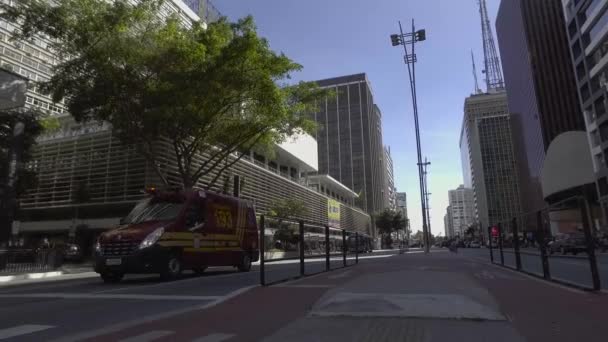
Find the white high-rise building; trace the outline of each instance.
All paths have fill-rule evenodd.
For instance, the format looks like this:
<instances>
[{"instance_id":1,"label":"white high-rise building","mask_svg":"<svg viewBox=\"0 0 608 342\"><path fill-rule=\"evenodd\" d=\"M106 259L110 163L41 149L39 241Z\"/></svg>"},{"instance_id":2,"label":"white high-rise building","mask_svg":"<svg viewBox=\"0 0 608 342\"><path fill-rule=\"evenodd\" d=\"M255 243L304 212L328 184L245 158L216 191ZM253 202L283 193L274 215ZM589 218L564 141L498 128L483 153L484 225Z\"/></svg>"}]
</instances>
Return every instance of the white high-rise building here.
<instances>
[{"instance_id":1,"label":"white high-rise building","mask_svg":"<svg viewBox=\"0 0 608 342\"><path fill-rule=\"evenodd\" d=\"M457 236L464 237L466 229L470 226L475 223L474 206L474 196L473 189L465 188L462 184L456 189L448 191L450 216L449 228L451 236Z\"/></svg>"}]
</instances>

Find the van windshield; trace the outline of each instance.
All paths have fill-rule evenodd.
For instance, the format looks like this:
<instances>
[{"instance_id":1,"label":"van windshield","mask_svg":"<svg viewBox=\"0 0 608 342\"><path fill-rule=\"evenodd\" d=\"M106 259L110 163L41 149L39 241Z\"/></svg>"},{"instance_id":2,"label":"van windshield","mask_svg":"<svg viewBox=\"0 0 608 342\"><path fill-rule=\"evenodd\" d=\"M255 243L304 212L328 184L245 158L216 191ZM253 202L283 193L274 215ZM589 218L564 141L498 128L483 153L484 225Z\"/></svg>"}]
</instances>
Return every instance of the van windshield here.
<instances>
[{"instance_id":1,"label":"van windshield","mask_svg":"<svg viewBox=\"0 0 608 342\"><path fill-rule=\"evenodd\" d=\"M152 198L144 200L136 205L133 209L121 222L123 224L132 224L153 221L171 220L176 218L182 210L184 204L181 202L170 202Z\"/></svg>"}]
</instances>

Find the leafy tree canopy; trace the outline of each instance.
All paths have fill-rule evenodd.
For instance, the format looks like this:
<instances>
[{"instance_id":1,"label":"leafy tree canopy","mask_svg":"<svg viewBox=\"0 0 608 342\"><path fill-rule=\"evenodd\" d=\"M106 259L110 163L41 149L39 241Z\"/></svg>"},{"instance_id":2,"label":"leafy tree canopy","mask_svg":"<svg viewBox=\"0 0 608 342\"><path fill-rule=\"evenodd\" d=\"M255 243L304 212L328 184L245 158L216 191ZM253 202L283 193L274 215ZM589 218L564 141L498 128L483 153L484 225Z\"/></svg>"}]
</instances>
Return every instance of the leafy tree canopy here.
<instances>
[{"instance_id":1,"label":"leafy tree canopy","mask_svg":"<svg viewBox=\"0 0 608 342\"><path fill-rule=\"evenodd\" d=\"M61 58L50 81L40 85L57 101L64 100L71 115L78 121L96 120L109 122L123 142L136 145L156 169L163 182L168 183L166 176L160 169L158 143L160 136L167 142L177 163L182 184L186 188L192 187L205 175L215 175L207 187L212 187L223 172L238 160L229 158L235 152L268 147L298 132L314 130L314 125L306 114L315 110L315 103L326 94L313 83L286 84L293 73L303 68L283 54L274 52L266 40L258 35L253 19L248 16L233 23L224 18L208 25L201 23L182 23L176 15L161 19L158 14L164 0L141 0L134 4L129 0L20 0L12 5L0 4L1 18L22 24L13 39L24 40L41 34L51 39L51 47ZM201 159L196 157L202 152L209 158Z\"/></svg>"},{"instance_id":2,"label":"leafy tree canopy","mask_svg":"<svg viewBox=\"0 0 608 342\"><path fill-rule=\"evenodd\" d=\"M273 202L270 207L269 214L281 218L295 218L304 216L308 213L308 209L304 201L298 199L292 198L278 200Z\"/></svg>"}]
</instances>

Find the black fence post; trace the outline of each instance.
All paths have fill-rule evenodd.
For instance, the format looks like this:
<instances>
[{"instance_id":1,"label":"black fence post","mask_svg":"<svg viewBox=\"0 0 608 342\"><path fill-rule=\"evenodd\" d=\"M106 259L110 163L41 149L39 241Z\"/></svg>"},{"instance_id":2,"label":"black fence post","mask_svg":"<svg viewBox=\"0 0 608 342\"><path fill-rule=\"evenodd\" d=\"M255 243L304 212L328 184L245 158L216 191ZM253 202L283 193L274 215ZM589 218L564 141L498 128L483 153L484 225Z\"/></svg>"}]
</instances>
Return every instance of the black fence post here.
<instances>
[{"instance_id":1,"label":"black fence post","mask_svg":"<svg viewBox=\"0 0 608 342\"><path fill-rule=\"evenodd\" d=\"M519 245L519 235L518 230L517 219L513 217L512 221L512 225L513 241L515 255L516 263L516 268L519 272L522 268L521 259Z\"/></svg>"},{"instance_id":2,"label":"black fence post","mask_svg":"<svg viewBox=\"0 0 608 342\"><path fill-rule=\"evenodd\" d=\"M330 247L329 230L329 226L325 226L325 245L326 267L326 271L329 271L330 269Z\"/></svg>"},{"instance_id":3,"label":"black fence post","mask_svg":"<svg viewBox=\"0 0 608 342\"><path fill-rule=\"evenodd\" d=\"M542 211L537 211L537 232L539 247L541 256L541 260L543 269L543 277L548 280L552 279L551 278L549 263L548 257L546 252L545 243L545 237L544 226L542 218Z\"/></svg>"},{"instance_id":4,"label":"black fence post","mask_svg":"<svg viewBox=\"0 0 608 342\"><path fill-rule=\"evenodd\" d=\"M597 265L597 261L595 253L595 248L594 237L592 233L588 216L587 203L586 198L579 198L579 205L581 212L584 233L585 235L587 250L588 260L589 260L592 279L593 285L593 289L598 292L601 288L600 278Z\"/></svg>"},{"instance_id":5,"label":"black fence post","mask_svg":"<svg viewBox=\"0 0 608 342\"><path fill-rule=\"evenodd\" d=\"M358 234L359 233L355 232L355 245L356 243L355 250L355 261L357 265L358 263L358 259L359 243L359 239Z\"/></svg>"},{"instance_id":6,"label":"black fence post","mask_svg":"<svg viewBox=\"0 0 608 342\"><path fill-rule=\"evenodd\" d=\"M300 236L299 243L299 247L300 267L300 275L304 277L305 271L305 250L304 229L304 222L300 220L299 225L299 232Z\"/></svg>"},{"instance_id":7,"label":"black fence post","mask_svg":"<svg viewBox=\"0 0 608 342\"><path fill-rule=\"evenodd\" d=\"M260 260L260 283L263 287L264 286L266 285L265 278L265 217L263 214L260 218L260 234L259 238Z\"/></svg>"},{"instance_id":8,"label":"black fence post","mask_svg":"<svg viewBox=\"0 0 608 342\"><path fill-rule=\"evenodd\" d=\"M347 255L346 236L346 230L342 230L342 239L343 257L343 266L346 267L347 265Z\"/></svg>"},{"instance_id":9,"label":"black fence post","mask_svg":"<svg viewBox=\"0 0 608 342\"><path fill-rule=\"evenodd\" d=\"M498 239L499 249L500 253L501 265L504 266L504 261L503 242L503 235L501 223L499 223L497 224L498 234Z\"/></svg>"},{"instance_id":10,"label":"black fence post","mask_svg":"<svg viewBox=\"0 0 608 342\"><path fill-rule=\"evenodd\" d=\"M493 249L492 240L492 230L491 226L488 226L488 243L490 254L491 263L494 263Z\"/></svg>"}]
</instances>

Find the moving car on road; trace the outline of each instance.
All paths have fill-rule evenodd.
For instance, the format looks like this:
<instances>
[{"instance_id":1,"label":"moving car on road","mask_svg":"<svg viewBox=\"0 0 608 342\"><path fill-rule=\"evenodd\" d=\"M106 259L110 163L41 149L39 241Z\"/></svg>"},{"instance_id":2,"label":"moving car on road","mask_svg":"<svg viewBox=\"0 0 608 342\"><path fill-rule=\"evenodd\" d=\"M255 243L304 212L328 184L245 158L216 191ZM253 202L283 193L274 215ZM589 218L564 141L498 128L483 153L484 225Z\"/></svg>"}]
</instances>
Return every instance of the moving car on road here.
<instances>
[{"instance_id":1,"label":"moving car on road","mask_svg":"<svg viewBox=\"0 0 608 342\"><path fill-rule=\"evenodd\" d=\"M475 241L474 241L470 243L469 247L472 248L481 248L481 244L479 242Z\"/></svg>"},{"instance_id":2,"label":"moving car on road","mask_svg":"<svg viewBox=\"0 0 608 342\"><path fill-rule=\"evenodd\" d=\"M161 192L152 190L149 197L138 203L128 216L123 219L120 226L101 235L96 245L96 255L95 270L106 283L120 281L126 273L159 273L164 280L176 277L186 268L201 274L208 266L233 266L244 272L250 271L252 261L259 260L257 221L253 205L249 202L238 198L202 191L185 191Z\"/></svg>"}]
</instances>

